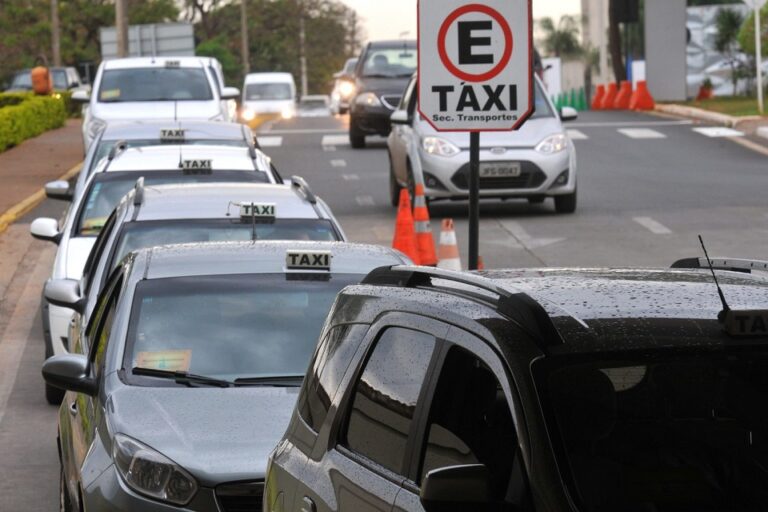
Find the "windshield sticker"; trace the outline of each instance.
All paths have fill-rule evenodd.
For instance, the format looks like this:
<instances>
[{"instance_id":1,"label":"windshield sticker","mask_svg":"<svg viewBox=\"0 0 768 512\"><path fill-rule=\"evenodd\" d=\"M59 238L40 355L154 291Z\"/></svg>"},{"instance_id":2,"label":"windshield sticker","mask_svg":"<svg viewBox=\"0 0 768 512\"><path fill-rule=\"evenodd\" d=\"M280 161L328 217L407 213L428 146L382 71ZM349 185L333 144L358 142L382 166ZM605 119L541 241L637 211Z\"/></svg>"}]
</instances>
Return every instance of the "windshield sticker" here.
<instances>
[{"instance_id":1,"label":"windshield sticker","mask_svg":"<svg viewBox=\"0 0 768 512\"><path fill-rule=\"evenodd\" d=\"M145 351L139 352L134 366L144 368L171 371L189 371L191 363L192 350L169 350L167 351Z\"/></svg>"},{"instance_id":2,"label":"windshield sticker","mask_svg":"<svg viewBox=\"0 0 768 512\"><path fill-rule=\"evenodd\" d=\"M103 100L111 100L119 98L121 95L121 90L119 89L112 89L108 90L103 90L100 95L100 99Z\"/></svg>"},{"instance_id":3,"label":"windshield sticker","mask_svg":"<svg viewBox=\"0 0 768 512\"><path fill-rule=\"evenodd\" d=\"M94 218L87 219L82 223L81 234L84 235L98 235L106 222L107 216Z\"/></svg>"}]
</instances>

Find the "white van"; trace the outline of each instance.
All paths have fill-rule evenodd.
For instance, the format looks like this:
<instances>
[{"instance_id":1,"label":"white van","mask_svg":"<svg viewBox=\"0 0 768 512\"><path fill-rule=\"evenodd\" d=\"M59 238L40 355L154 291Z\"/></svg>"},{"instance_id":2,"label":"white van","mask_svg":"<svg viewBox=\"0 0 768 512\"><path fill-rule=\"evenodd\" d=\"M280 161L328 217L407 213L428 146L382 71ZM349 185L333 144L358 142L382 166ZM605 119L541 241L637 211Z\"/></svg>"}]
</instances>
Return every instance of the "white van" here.
<instances>
[{"instance_id":1,"label":"white van","mask_svg":"<svg viewBox=\"0 0 768 512\"><path fill-rule=\"evenodd\" d=\"M286 119L294 117L296 113L296 87L293 77L290 73L252 73L245 77L243 89L241 117L244 121L249 122L261 115L278 115Z\"/></svg>"}]
</instances>

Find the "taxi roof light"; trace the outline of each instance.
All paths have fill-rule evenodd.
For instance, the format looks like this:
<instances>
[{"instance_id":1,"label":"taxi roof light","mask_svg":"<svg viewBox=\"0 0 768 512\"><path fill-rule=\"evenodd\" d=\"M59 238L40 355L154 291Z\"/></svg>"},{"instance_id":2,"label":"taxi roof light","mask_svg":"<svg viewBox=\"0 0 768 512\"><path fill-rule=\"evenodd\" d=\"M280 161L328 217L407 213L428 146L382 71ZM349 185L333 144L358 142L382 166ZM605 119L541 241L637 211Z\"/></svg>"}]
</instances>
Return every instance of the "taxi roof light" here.
<instances>
[{"instance_id":1,"label":"taxi roof light","mask_svg":"<svg viewBox=\"0 0 768 512\"><path fill-rule=\"evenodd\" d=\"M299 270L306 271L308 270L330 272L331 268L331 263L333 256L331 250L286 250L286 270Z\"/></svg>"}]
</instances>

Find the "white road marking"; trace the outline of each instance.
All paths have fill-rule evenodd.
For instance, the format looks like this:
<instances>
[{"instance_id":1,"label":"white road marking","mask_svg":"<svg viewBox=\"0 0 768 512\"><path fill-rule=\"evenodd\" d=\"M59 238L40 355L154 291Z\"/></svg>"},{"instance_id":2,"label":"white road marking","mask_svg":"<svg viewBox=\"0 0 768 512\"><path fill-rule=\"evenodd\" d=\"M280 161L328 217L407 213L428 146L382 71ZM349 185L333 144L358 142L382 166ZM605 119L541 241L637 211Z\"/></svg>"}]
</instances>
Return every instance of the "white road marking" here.
<instances>
[{"instance_id":1,"label":"white road marking","mask_svg":"<svg viewBox=\"0 0 768 512\"><path fill-rule=\"evenodd\" d=\"M337 150L336 146L322 146L323 151L328 152L334 152Z\"/></svg>"},{"instance_id":2,"label":"white road marking","mask_svg":"<svg viewBox=\"0 0 768 512\"><path fill-rule=\"evenodd\" d=\"M349 140L348 136L344 135L324 135L321 142L321 146L343 146L349 144Z\"/></svg>"},{"instance_id":3,"label":"white road marking","mask_svg":"<svg viewBox=\"0 0 768 512\"><path fill-rule=\"evenodd\" d=\"M331 163L332 167L337 168L343 168L347 166L347 164L345 160L341 159L334 159L336 160L331 160Z\"/></svg>"},{"instance_id":4,"label":"white road marking","mask_svg":"<svg viewBox=\"0 0 768 512\"><path fill-rule=\"evenodd\" d=\"M711 138L732 137L742 137L745 135L744 133L730 128L722 127L705 127L701 128L693 128L693 131Z\"/></svg>"},{"instance_id":5,"label":"white road marking","mask_svg":"<svg viewBox=\"0 0 768 512\"><path fill-rule=\"evenodd\" d=\"M627 128L625 129L619 129L618 132L630 138L635 139L663 139L667 136L655 130L644 128Z\"/></svg>"},{"instance_id":6,"label":"white road marking","mask_svg":"<svg viewBox=\"0 0 768 512\"><path fill-rule=\"evenodd\" d=\"M343 174L342 177L345 181L357 181L360 179L359 175L355 174Z\"/></svg>"},{"instance_id":7,"label":"white road marking","mask_svg":"<svg viewBox=\"0 0 768 512\"><path fill-rule=\"evenodd\" d=\"M632 121L624 122L576 122L568 123L569 127L577 128L590 127L623 127L646 126L685 126L692 125L694 121L686 120L682 120L678 121L644 121L630 122Z\"/></svg>"},{"instance_id":8,"label":"white road marking","mask_svg":"<svg viewBox=\"0 0 768 512\"><path fill-rule=\"evenodd\" d=\"M508 232L526 249L531 250L555 244L566 240L563 238L534 238L524 229L520 223L512 221L499 221L500 225Z\"/></svg>"},{"instance_id":9,"label":"white road marking","mask_svg":"<svg viewBox=\"0 0 768 512\"><path fill-rule=\"evenodd\" d=\"M372 196L366 196L357 196L355 199L357 203L361 206L374 206L375 204L374 200Z\"/></svg>"},{"instance_id":10,"label":"white road marking","mask_svg":"<svg viewBox=\"0 0 768 512\"><path fill-rule=\"evenodd\" d=\"M258 133L278 134L282 135L297 134L344 134L348 132L339 130L338 131L325 129L278 129L276 130L263 130Z\"/></svg>"},{"instance_id":11,"label":"white road marking","mask_svg":"<svg viewBox=\"0 0 768 512\"><path fill-rule=\"evenodd\" d=\"M650 231L654 234L661 235L666 235L674 233L668 228L657 221L649 217L635 217L633 220Z\"/></svg>"},{"instance_id":12,"label":"white road marking","mask_svg":"<svg viewBox=\"0 0 768 512\"><path fill-rule=\"evenodd\" d=\"M258 137L258 142L261 147L278 147L282 145L283 140L283 136L268 136L264 137Z\"/></svg>"},{"instance_id":13,"label":"white road marking","mask_svg":"<svg viewBox=\"0 0 768 512\"><path fill-rule=\"evenodd\" d=\"M568 136L573 140L586 140L590 138L586 134L579 130L573 129L568 129L567 132Z\"/></svg>"}]
</instances>

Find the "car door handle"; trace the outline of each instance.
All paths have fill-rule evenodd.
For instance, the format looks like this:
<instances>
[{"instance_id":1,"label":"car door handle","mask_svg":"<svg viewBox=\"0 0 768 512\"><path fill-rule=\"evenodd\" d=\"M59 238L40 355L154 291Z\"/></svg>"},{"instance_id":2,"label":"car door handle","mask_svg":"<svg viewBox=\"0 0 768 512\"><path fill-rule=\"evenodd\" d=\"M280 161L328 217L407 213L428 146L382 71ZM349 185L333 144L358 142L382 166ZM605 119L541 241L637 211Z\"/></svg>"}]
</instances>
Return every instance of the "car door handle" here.
<instances>
[{"instance_id":1,"label":"car door handle","mask_svg":"<svg viewBox=\"0 0 768 512\"><path fill-rule=\"evenodd\" d=\"M77 402L72 402L69 407L69 411L71 415L76 416L78 412Z\"/></svg>"},{"instance_id":2,"label":"car door handle","mask_svg":"<svg viewBox=\"0 0 768 512\"><path fill-rule=\"evenodd\" d=\"M302 501L301 512L317 512L317 508L313 500L309 497L305 496Z\"/></svg>"}]
</instances>

